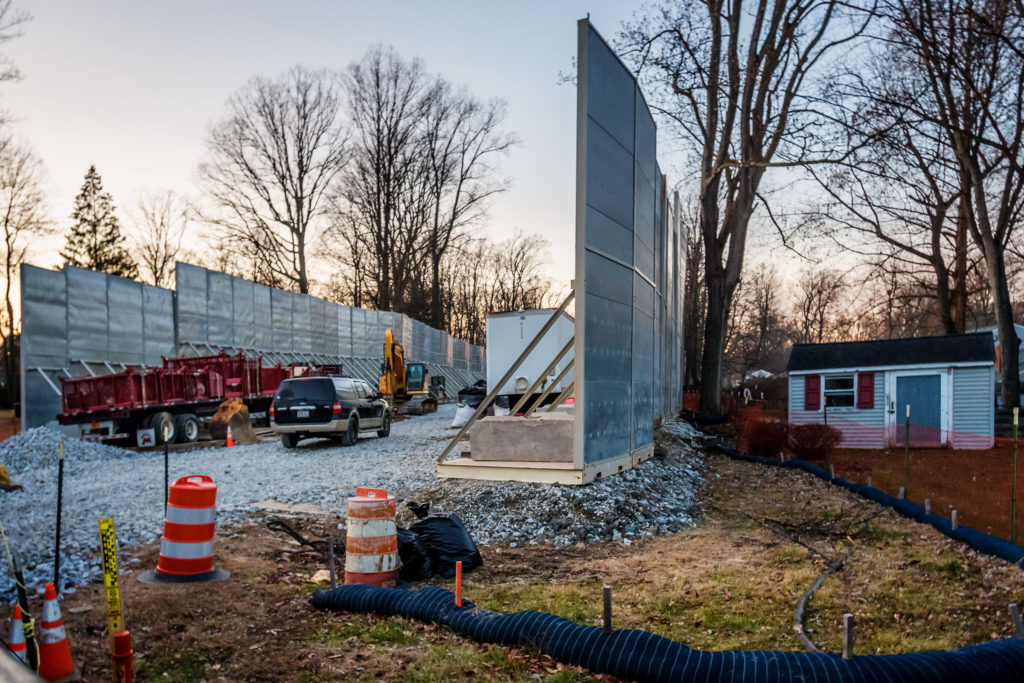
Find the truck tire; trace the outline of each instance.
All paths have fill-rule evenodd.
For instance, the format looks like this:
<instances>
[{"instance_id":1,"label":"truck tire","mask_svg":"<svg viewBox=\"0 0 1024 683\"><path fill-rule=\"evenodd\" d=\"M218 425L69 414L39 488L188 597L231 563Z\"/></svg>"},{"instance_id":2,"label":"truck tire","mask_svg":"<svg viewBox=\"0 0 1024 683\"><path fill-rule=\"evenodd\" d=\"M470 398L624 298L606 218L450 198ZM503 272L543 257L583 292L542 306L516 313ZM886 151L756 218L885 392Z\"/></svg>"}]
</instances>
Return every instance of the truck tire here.
<instances>
[{"instance_id":1,"label":"truck tire","mask_svg":"<svg viewBox=\"0 0 1024 683\"><path fill-rule=\"evenodd\" d=\"M197 441L200 433L200 424L198 418L193 414L186 413L175 417L176 441L182 443L192 443Z\"/></svg>"},{"instance_id":2,"label":"truck tire","mask_svg":"<svg viewBox=\"0 0 1024 683\"><path fill-rule=\"evenodd\" d=\"M299 440L298 435L291 433L282 433L281 436L282 444L284 448L289 449L295 448Z\"/></svg>"},{"instance_id":3,"label":"truck tire","mask_svg":"<svg viewBox=\"0 0 1024 683\"><path fill-rule=\"evenodd\" d=\"M377 436L380 438L385 438L390 435L391 427L391 417L389 411L385 411L381 419L381 425L377 432Z\"/></svg>"},{"instance_id":4,"label":"truck tire","mask_svg":"<svg viewBox=\"0 0 1024 683\"><path fill-rule=\"evenodd\" d=\"M164 411L153 414L149 419L149 426L154 429L155 443L159 444L168 443L172 443L176 440L177 428L174 417L171 413Z\"/></svg>"}]
</instances>

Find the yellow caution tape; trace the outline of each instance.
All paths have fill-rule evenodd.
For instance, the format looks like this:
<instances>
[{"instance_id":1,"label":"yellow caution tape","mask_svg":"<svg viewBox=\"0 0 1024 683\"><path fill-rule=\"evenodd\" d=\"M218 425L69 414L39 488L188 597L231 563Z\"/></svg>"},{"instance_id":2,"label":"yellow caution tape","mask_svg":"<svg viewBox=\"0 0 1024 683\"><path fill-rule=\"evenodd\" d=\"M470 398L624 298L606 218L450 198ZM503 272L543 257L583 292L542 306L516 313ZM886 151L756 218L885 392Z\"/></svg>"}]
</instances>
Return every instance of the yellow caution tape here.
<instances>
[{"instance_id":1,"label":"yellow caution tape","mask_svg":"<svg viewBox=\"0 0 1024 683\"><path fill-rule=\"evenodd\" d=\"M116 540L112 518L99 519L99 526L101 542L102 562L106 592L107 612L111 641L115 633L125 630L124 626L119 589Z\"/></svg>"}]
</instances>

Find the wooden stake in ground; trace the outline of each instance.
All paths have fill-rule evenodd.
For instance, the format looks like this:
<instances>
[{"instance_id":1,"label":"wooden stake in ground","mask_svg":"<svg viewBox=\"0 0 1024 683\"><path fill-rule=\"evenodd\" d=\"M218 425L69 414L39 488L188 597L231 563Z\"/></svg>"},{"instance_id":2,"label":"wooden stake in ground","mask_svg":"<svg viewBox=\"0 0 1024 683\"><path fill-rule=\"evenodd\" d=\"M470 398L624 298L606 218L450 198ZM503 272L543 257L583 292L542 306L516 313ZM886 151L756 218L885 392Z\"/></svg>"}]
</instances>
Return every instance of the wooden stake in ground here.
<instances>
[{"instance_id":1,"label":"wooden stake in ground","mask_svg":"<svg viewBox=\"0 0 1024 683\"><path fill-rule=\"evenodd\" d=\"M843 643L843 658L848 660L853 658L854 642L854 623L852 614L846 613L843 618L843 628L844 632Z\"/></svg>"}]
</instances>

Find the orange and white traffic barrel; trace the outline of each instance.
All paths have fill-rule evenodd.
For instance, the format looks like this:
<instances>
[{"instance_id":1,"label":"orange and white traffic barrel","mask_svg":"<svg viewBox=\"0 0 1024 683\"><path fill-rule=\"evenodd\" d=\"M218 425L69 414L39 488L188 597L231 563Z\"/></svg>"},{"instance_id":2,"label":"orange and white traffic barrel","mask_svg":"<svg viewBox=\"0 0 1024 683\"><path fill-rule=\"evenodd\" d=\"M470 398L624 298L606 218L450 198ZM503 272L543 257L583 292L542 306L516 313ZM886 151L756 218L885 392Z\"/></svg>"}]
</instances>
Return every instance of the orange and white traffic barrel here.
<instances>
[{"instance_id":1,"label":"orange and white traffic barrel","mask_svg":"<svg viewBox=\"0 0 1024 683\"><path fill-rule=\"evenodd\" d=\"M397 584L399 569L397 530L395 522L397 504L394 496L389 496L383 489L357 488L356 496L348 499L345 577L345 584L367 584L383 587L392 587Z\"/></svg>"},{"instance_id":2,"label":"orange and white traffic barrel","mask_svg":"<svg viewBox=\"0 0 1024 683\"><path fill-rule=\"evenodd\" d=\"M140 574L139 580L145 583L190 583L220 580L229 577L228 572L214 567L213 562L217 486L208 475L190 475L179 479L171 485L167 503L164 529L157 569Z\"/></svg>"}]
</instances>

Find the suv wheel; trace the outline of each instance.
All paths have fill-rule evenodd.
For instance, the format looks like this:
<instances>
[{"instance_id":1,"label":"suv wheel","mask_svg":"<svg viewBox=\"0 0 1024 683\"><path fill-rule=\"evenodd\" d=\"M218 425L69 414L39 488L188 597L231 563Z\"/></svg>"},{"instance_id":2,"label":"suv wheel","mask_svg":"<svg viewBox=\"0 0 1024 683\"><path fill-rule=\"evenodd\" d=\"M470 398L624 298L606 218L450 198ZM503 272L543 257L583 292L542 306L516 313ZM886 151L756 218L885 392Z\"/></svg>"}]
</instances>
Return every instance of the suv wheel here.
<instances>
[{"instance_id":1,"label":"suv wheel","mask_svg":"<svg viewBox=\"0 0 1024 683\"><path fill-rule=\"evenodd\" d=\"M298 435L291 433L282 433L281 438L283 447L288 449L294 448L297 444L299 439Z\"/></svg>"},{"instance_id":2,"label":"suv wheel","mask_svg":"<svg viewBox=\"0 0 1024 683\"><path fill-rule=\"evenodd\" d=\"M389 437L391 426L391 420L389 411L385 411L380 426L377 432L377 436L381 438Z\"/></svg>"},{"instance_id":3,"label":"suv wheel","mask_svg":"<svg viewBox=\"0 0 1024 683\"><path fill-rule=\"evenodd\" d=\"M358 439L358 429L359 431L358 421L355 417L349 420L347 429L342 439L342 446L350 446L355 445Z\"/></svg>"}]
</instances>

